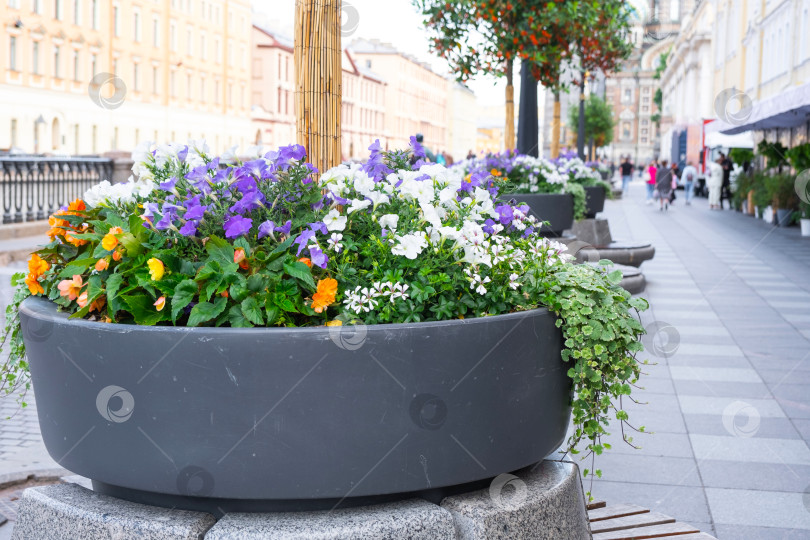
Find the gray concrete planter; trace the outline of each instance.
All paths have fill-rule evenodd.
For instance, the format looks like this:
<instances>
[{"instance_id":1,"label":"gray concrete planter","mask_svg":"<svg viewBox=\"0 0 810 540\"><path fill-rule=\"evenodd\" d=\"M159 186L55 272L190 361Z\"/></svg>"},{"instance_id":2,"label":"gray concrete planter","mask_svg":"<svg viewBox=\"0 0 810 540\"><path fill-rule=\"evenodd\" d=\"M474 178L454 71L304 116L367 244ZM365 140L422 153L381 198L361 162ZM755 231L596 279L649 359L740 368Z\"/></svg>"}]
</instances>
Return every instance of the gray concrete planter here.
<instances>
[{"instance_id":1,"label":"gray concrete planter","mask_svg":"<svg viewBox=\"0 0 810 540\"><path fill-rule=\"evenodd\" d=\"M600 185L596 186L584 187L586 198L586 203L585 218L595 218L598 213L603 211L606 197L605 188Z\"/></svg>"},{"instance_id":2,"label":"gray concrete planter","mask_svg":"<svg viewBox=\"0 0 810 540\"><path fill-rule=\"evenodd\" d=\"M540 220L549 222L548 226L543 226L540 232L546 236L562 236L564 230L572 228L574 221L573 196L569 194L534 193L536 194L508 194L503 197L518 203L525 203L530 207L531 213Z\"/></svg>"},{"instance_id":3,"label":"gray concrete planter","mask_svg":"<svg viewBox=\"0 0 810 540\"><path fill-rule=\"evenodd\" d=\"M546 309L478 319L362 327L252 329L148 327L70 320L46 299L27 298L20 311L43 439L51 456L64 468L91 479L97 491L138 502L214 512L330 508L339 501L360 503L418 493L434 500L453 492L451 488L480 481L533 464L553 452L563 442L570 415L571 383L561 358L561 335L552 316Z\"/></svg>"}]
</instances>

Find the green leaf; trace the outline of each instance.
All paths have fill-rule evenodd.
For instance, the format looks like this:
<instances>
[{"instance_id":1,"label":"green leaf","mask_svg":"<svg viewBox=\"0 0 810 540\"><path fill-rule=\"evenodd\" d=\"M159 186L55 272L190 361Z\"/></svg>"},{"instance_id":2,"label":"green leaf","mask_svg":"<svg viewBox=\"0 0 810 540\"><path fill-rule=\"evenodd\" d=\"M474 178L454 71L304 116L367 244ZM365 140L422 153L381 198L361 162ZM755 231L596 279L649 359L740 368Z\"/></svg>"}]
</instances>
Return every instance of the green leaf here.
<instances>
[{"instance_id":1,"label":"green leaf","mask_svg":"<svg viewBox=\"0 0 810 540\"><path fill-rule=\"evenodd\" d=\"M264 323L261 306L255 296L251 296L242 301L241 306L241 310L245 317L251 322L256 325L263 325Z\"/></svg>"},{"instance_id":2,"label":"green leaf","mask_svg":"<svg viewBox=\"0 0 810 540\"><path fill-rule=\"evenodd\" d=\"M292 263L284 263L283 266L284 271L289 275L300 280L310 287L312 290L317 289L309 267L305 264L299 261Z\"/></svg>"},{"instance_id":3,"label":"green leaf","mask_svg":"<svg viewBox=\"0 0 810 540\"><path fill-rule=\"evenodd\" d=\"M137 294L126 296L122 299L138 325L152 326L165 319L168 314L156 310L152 298L144 294Z\"/></svg>"},{"instance_id":4,"label":"green leaf","mask_svg":"<svg viewBox=\"0 0 810 540\"><path fill-rule=\"evenodd\" d=\"M230 243L225 240L215 236L211 236L204 247L211 257L212 259L224 264L234 264L234 248Z\"/></svg>"},{"instance_id":5,"label":"green leaf","mask_svg":"<svg viewBox=\"0 0 810 540\"><path fill-rule=\"evenodd\" d=\"M135 237L132 233L125 233L120 236L120 241L126 250L126 255L133 257L139 255L143 252L143 245L140 240Z\"/></svg>"},{"instance_id":6,"label":"green leaf","mask_svg":"<svg viewBox=\"0 0 810 540\"><path fill-rule=\"evenodd\" d=\"M171 299L171 316L173 321L176 321L179 314L194 298L198 291L197 283L191 279L186 279L177 285L174 291L174 294Z\"/></svg>"},{"instance_id":7,"label":"green leaf","mask_svg":"<svg viewBox=\"0 0 810 540\"><path fill-rule=\"evenodd\" d=\"M229 309L228 314L228 321L230 326L239 328L240 327L252 327L253 325L244 315L242 311L238 305L234 305Z\"/></svg>"},{"instance_id":8,"label":"green leaf","mask_svg":"<svg viewBox=\"0 0 810 540\"><path fill-rule=\"evenodd\" d=\"M259 292L265 290L269 285L269 279L267 276L260 274L255 274L247 278L247 288L252 292Z\"/></svg>"},{"instance_id":9,"label":"green leaf","mask_svg":"<svg viewBox=\"0 0 810 540\"><path fill-rule=\"evenodd\" d=\"M268 299L265 304L265 309L267 322L267 326L271 326L278 318L280 314L279 308L272 304L270 299Z\"/></svg>"},{"instance_id":10,"label":"green leaf","mask_svg":"<svg viewBox=\"0 0 810 540\"><path fill-rule=\"evenodd\" d=\"M121 286L123 282L123 275L115 273L108 277L106 283L107 296L108 312L112 319L114 318L117 312L124 309L122 302L118 295Z\"/></svg>"},{"instance_id":11,"label":"green leaf","mask_svg":"<svg viewBox=\"0 0 810 540\"><path fill-rule=\"evenodd\" d=\"M608 278L611 284L616 285L620 283L623 278L623 274L621 270L614 270L608 274Z\"/></svg>"},{"instance_id":12,"label":"green leaf","mask_svg":"<svg viewBox=\"0 0 810 540\"><path fill-rule=\"evenodd\" d=\"M192 308L188 323L188 326L193 327L198 326L203 323L212 320L223 312L227 304L227 299L223 297L218 297L213 303L205 302L201 302L197 304Z\"/></svg>"}]
</instances>

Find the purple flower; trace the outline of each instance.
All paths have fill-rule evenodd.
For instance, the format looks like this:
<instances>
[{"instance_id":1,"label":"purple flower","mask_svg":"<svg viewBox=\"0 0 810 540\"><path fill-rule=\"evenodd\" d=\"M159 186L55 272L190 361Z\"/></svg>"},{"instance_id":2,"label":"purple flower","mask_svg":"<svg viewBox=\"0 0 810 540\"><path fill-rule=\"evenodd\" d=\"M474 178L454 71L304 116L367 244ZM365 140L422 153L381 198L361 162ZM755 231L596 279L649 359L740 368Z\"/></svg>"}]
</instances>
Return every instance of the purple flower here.
<instances>
[{"instance_id":1,"label":"purple flower","mask_svg":"<svg viewBox=\"0 0 810 540\"><path fill-rule=\"evenodd\" d=\"M310 240L315 237L315 231L311 230L305 230L295 239L294 243L299 245L299 248L296 255L300 256L301 252L306 248Z\"/></svg>"},{"instance_id":2,"label":"purple flower","mask_svg":"<svg viewBox=\"0 0 810 540\"><path fill-rule=\"evenodd\" d=\"M410 136L410 145L412 149L414 156L421 158L425 158L426 156L423 146L417 141L416 136Z\"/></svg>"},{"instance_id":3,"label":"purple flower","mask_svg":"<svg viewBox=\"0 0 810 540\"><path fill-rule=\"evenodd\" d=\"M310 259L312 264L323 269L327 268L328 258L322 251L319 247L315 246L309 246Z\"/></svg>"},{"instance_id":4,"label":"purple flower","mask_svg":"<svg viewBox=\"0 0 810 540\"><path fill-rule=\"evenodd\" d=\"M186 158L188 153L189 149L187 145L184 145L183 149L182 150L178 152L177 156L179 161L185 161Z\"/></svg>"},{"instance_id":5,"label":"purple flower","mask_svg":"<svg viewBox=\"0 0 810 540\"><path fill-rule=\"evenodd\" d=\"M262 206L265 199L263 194L257 189L255 189L244 192L242 198L229 208L230 212L238 214L244 214L254 210Z\"/></svg>"},{"instance_id":6,"label":"purple flower","mask_svg":"<svg viewBox=\"0 0 810 540\"><path fill-rule=\"evenodd\" d=\"M197 231L198 222L193 220L188 220L180 229L179 231L181 235L189 237L190 236L195 236Z\"/></svg>"},{"instance_id":7,"label":"purple flower","mask_svg":"<svg viewBox=\"0 0 810 540\"><path fill-rule=\"evenodd\" d=\"M173 225L173 221L177 218L177 211L180 207L167 202L163 204L161 210L162 218L155 224L155 228L159 230L165 230L169 228Z\"/></svg>"},{"instance_id":8,"label":"purple flower","mask_svg":"<svg viewBox=\"0 0 810 540\"><path fill-rule=\"evenodd\" d=\"M262 179L268 172L268 167L267 162L263 159L258 159L246 162L240 167L235 170L234 177L240 180L247 177L251 177L257 179Z\"/></svg>"},{"instance_id":9,"label":"purple flower","mask_svg":"<svg viewBox=\"0 0 810 540\"><path fill-rule=\"evenodd\" d=\"M169 179L159 184L159 188L164 191L170 192L174 190L175 186L178 181L178 177L174 176Z\"/></svg>"},{"instance_id":10,"label":"purple flower","mask_svg":"<svg viewBox=\"0 0 810 540\"><path fill-rule=\"evenodd\" d=\"M283 226L276 226L274 230L286 236L290 234L292 223L289 219Z\"/></svg>"},{"instance_id":11,"label":"purple flower","mask_svg":"<svg viewBox=\"0 0 810 540\"><path fill-rule=\"evenodd\" d=\"M208 173L210 164L208 165L201 165L193 169L184 176L190 182L192 186L204 193L207 193L211 191L210 181L210 177Z\"/></svg>"},{"instance_id":12,"label":"purple flower","mask_svg":"<svg viewBox=\"0 0 810 540\"><path fill-rule=\"evenodd\" d=\"M491 235L494 234L494 230L493 225L494 227L495 223L492 219L487 219L482 229L484 232Z\"/></svg>"},{"instance_id":13,"label":"purple flower","mask_svg":"<svg viewBox=\"0 0 810 540\"><path fill-rule=\"evenodd\" d=\"M524 230L523 237L523 238L527 238L533 234L534 233L534 229L532 227L528 227Z\"/></svg>"},{"instance_id":14,"label":"purple flower","mask_svg":"<svg viewBox=\"0 0 810 540\"><path fill-rule=\"evenodd\" d=\"M267 220L260 225L258 231L258 237L259 239L263 238L267 236L272 236L274 229L275 225L273 221Z\"/></svg>"},{"instance_id":15,"label":"purple flower","mask_svg":"<svg viewBox=\"0 0 810 540\"><path fill-rule=\"evenodd\" d=\"M297 144L287 146L279 148L279 159L284 160L294 160L299 161L303 160L307 156L305 148L301 145Z\"/></svg>"},{"instance_id":16,"label":"purple flower","mask_svg":"<svg viewBox=\"0 0 810 540\"><path fill-rule=\"evenodd\" d=\"M183 217L187 220L197 220L202 219L206 211L210 207L200 204L200 194L194 197L185 201L186 211Z\"/></svg>"},{"instance_id":17,"label":"purple flower","mask_svg":"<svg viewBox=\"0 0 810 540\"><path fill-rule=\"evenodd\" d=\"M224 229L226 234L226 238L234 238L240 236L249 232L252 226L252 219L243 217L235 214L227 219L224 224Z\"/></svg>"},{"instance_id":18,"label":"purple flower","mask_svg":"<svg viewBox=\"0 0 810 540\"><path fill-rule=\"evenodd\" d=\"M514 218L514 214L513 209L510 205L502 204L495 208L496 212L498 213L501 224L506 225L510 225Z\"/></svg>"},{"instance_id":19,"label":"purple flower","mask_svg":"<svg viewBox=\"0 0 810 540\"><path fill-rule=\"evenodd\" d=\"M381 147L379 139L376 139L368 148L371 153L369 160L361 167L365 172L376 181L379 181L393 171L385 165L381 151Z\"/></svg>"},{"instance_id":20,"label":"purple flower","mask_svg":"<svg viewBox=\"0 0 810 540\"><path fill-rule=\"evenodd\" d=\"M309 226L313 231L319 231L323 234L327 235L329 234L328 229L324 223L322 222L313 222L315 223L310 223Z\"/></svg>"}]
</instances>

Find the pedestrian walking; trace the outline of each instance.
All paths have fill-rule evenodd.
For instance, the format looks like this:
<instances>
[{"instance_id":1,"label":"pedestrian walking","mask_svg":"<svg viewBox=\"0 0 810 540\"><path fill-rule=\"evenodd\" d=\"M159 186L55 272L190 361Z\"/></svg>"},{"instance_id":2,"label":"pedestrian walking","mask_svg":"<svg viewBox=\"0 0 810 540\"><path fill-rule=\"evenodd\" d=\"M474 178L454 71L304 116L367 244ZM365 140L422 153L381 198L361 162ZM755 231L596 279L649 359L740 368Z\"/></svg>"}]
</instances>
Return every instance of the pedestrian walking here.
<instances>
[{"instance_id":1,"label":"pedestrian walking","mask_svg":"<svg viewBox=\"0 0 810 540\"><path fill-rule=\"evenodd\" d=\"M673 177L672 171L668 166L667 160L663 160L660 167L657 169L655 187L655 191L660 203L660 211L664 211L668 210L672 193Z\"/></svg>"},{"instance_id":2,"label":"pedestrian walking","mask_svg":"<svg viewBox=\"0 0 810 540\"><path fill-rule=\"evenodd\" d=\"M671 177L672 177L670 194L669 203L673 204L676 199L676 194L679 178L680 180L680 169L677 163L673 162L671 168Z\"/></svg>"},{"instance_id":3,"label":"pedestrian walking","mask_svg":"<svg viewBox=\"0 0 810 540\"><path fill-rule=\"evenodd\" d=\"M707 178L707 185L709 192L709 203L710 209L720 209L721 193L723 181L723 169L720 163L721 158L718 158L717 161L708 163L708 169L709 175Z\"/></svg>"},{"instance_id":4,"label":"pedestrian walking","mask_svg":"<svg viewBox=\"0 0 810 540\"><path fill-rule=\"evenodd\" d=\"M722 211L723 207L723 199L727 199L729 202L729 209L732 209L730 186L730 175L733 168L733 163L722 151L720 154L720 163L723 173L723 178L721 187L719 204Z\"/></svg>"},{"instance_id":5,"label":"pedestrian walking","mask_svg":"<svg viewBox=\"0 0 810 540\"><path fill-rule=\"evenodd\" d=\"M691 205L691 199L693 198L694 182L697 180L698 172L694 166L692 161L689 161L684 169L681 177L684 183L684 189L685 205Z\"/></svg>"},{"instance_id":6,"label":"pedestrian walking","mask_svg":"<svg viewBox=\"0 0 810 540\"><path fill-rule=\"evenodd\" d=\"M620 171L622 179L622 188L623 196L627 196L628 190L629 185L632 180L632 176L634 168L634 165L630 162L630 158L626 157L620 166Z\"/></svg>"},{"instance_id":7,"label":"pedestrian walking","mask_svg":"<svg viewBox=\"0 0 810 540\"><path fill-rule=\"evenodd\" d=\"M657 164L655 160L652 160L648 168L648 179L646 184L647 190L647 195L646 204L649 205L653 204L654 194L656 182L657 170Z\"/></svg>"}]
</instances>

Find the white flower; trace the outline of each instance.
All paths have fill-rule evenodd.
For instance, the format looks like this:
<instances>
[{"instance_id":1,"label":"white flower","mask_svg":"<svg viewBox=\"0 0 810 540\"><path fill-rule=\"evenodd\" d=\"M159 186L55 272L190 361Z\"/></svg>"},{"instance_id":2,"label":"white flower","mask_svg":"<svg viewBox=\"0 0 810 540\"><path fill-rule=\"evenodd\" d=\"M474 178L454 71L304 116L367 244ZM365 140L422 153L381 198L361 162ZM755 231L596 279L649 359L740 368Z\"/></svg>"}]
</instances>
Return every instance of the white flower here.
<instances>
[{"instance_id":1,"label":"white flower","mask_svg":"<svg viewBox=\"0 0 810 540\"><path fill-rule=\"evenodd\" d=\"M343 235L339 233L333 233L327 241L329 248L333 250L337 253L341 252L343 248L343 244L341 242Z\"/></svg>"},{"instance_id":2,"label":"white flower","mask_svg":"<svg viewBox=\"0 0 810 540\"><path fill-rule=\"evenodd\" d=\"M350 206L346 213L350 214L356 211L363 210L371 206L371 201L367 200L355 199L350 200Z\"/></svg>"},{"instance_id":3,"label":"white flower","mask_svg":"<svg viewBox=\"0 0 810 540\"><path fill-rule=\"evenodd\" d=\"M337 209L331 209L323 219L323 221L329 231L342 231L345 229L347 221L347 217L341 215Z\"/></svg>"},{"instance_id":4,"label":"white flower","mask_svg":"<svg viewBox=\"0 0 810 540\"><path fill-rule=\"evenodd\" d=\"M409 259L414 260L423 250L427 246L427 242L423 233L412 233L402 236L397 236L396 239L399 243L392 248L392 254L404 256Z\"/></svg>"},{"instance_id":5,"label":"white flower","mask_svg":"<svg viewBox=\"0 0 810 540\"><path fill-rule=\"evenodd\" d=\"M367 176L369 175L360 169L353 174L353 182L355 191L367 197L373 190L376 185L372 177Z\"/></svg>"},{"instance_id":6,"label":"white flower","mask_svg":"<svg viewBox=\"0 0 810 540\"><path fill-rule=\"evenodd\" d=\"M388 229L395 232L397 228L399 216L396 214L384 214L379 219L379 223L382 228Z\"/></svg>"},{"instance_id":7,"label":"white flower","mask_svg":"<svg viewBox=\"0 0 810 540\"><path fill-rule=\"evenodd\" d=\"M409 296L406 292L410 287L406 284L397 283L392 286L390 293L391 295L391 301L393 302L398 299L402 299L404 300L409 298Z\"/></svg>"},{"instance_id":8,"label":"white flower","mask_svg":"<svg viewBox=\"0 0 810 540\"><path fill-rule=\"evenodd\" d=\"M220 157L221 161L224 162L230 161L236 159L236 154L238 149L238 145L234 145L224 151Z\"/></svg>"},{"instance_id":9,"label":"white flower","mask_svg":"<svg viewBox=\"0 0 810 540\"><path fill-rule=\"evenodd\" d=\"M107 204L123 204L136 202L135 196L142 198L147 196L155 188L155 184L151 182L135 182L130 176L130 181L125 183L113 184L105 180L86 191L82 198L89 207L95 207Z\"/></svg>"},{"instance_id":10,"label":"white flower","mask_svg":"<svg viewBox=\"0 0 810 540\"><path fill-rule=\"evenodd\" d=\"M509 287L513 289L513 290L517 290L520 286L520 285L517 280L519 279L519 275L515 273L513 273L509 275Z\"/></svg>"},{"instance_id":11,"label":"white flower","mask_svg":"<svg viewBox=\"0 0 810 540\"><path fill-rule=\"evenodd\" d=\"M486 290L485 284L490 283L491 281L490 277L483 277L469 268L464 271L467 275L470 282L470 288L476 291L478 294L483 295L487 293L487 288Z\"/></svg>"},{"instance_id":12,"label":"white flower","mask_svg":"<svg viewBox=\"0 0 810 540\"><path fill-rule=\"evenodd\" d=\"M374 208L381 204L387 204L390 200L389 196L381 192L375 191L370 191L366 193L365 192L365 196L370 199L372 203Z\"/></svg>"}]
</instances>

